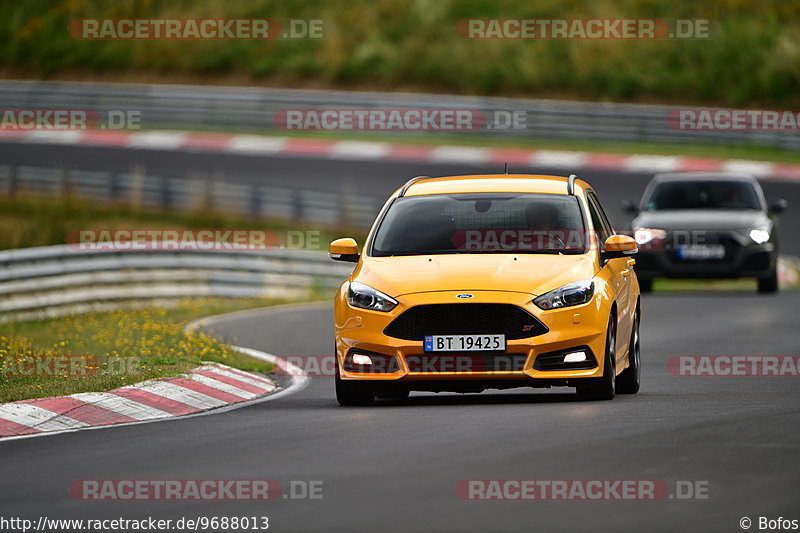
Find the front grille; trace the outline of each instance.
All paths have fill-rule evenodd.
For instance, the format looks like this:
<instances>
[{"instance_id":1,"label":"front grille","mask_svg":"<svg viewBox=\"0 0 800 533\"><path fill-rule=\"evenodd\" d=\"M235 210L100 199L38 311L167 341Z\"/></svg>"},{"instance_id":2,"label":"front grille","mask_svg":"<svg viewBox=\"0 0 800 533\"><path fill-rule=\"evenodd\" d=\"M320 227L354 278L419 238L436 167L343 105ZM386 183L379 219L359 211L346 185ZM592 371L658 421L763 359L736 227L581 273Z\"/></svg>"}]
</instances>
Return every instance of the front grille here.
<instances>
[{"instance_id":1,"label":"front grille","mask_svg":"<svg viewBox=\"0 0 800 533\"><path fill-rule=\"evenodd\" d=\"M545 333L549 330L535 317L525 310L515 305L482 303L462 304L435 304L415 306L407 310L390 323L383 332L388 336L407 340L422 341L425 335L504 334L507 340L519 339L533 337Z\"/></svg>"},{"instance_id":2,"label":"front grille","mask_svg":"<svg viewBox=\"0 0 800 533\"><path fill-rule=\"evenodd\" d=\"M738 255L741 245L736 239L727 234L710 232L705 232L703 241L698 243L702 245L715 245L719 244L724 247L725 253L722 258L714 259L684 259L680 257L677 245L667 249L666 259L670 262L676 264L696 264L700 263L715 264L719 265L732 263ZM672 242L680 242L679 237L674 237Z\"/></svg>"}]
</instances>

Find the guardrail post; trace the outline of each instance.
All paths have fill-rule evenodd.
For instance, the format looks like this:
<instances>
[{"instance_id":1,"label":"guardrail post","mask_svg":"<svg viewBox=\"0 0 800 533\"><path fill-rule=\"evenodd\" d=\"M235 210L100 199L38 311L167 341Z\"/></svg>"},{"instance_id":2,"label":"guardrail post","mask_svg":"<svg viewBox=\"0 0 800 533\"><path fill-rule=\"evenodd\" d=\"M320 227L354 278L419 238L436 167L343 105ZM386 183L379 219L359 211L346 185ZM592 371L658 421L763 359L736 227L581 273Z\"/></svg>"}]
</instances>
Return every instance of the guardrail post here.
<instances>
[{"instance_id":1,"label":"guardrail post","mask_svg":"<svg viewBox=\"0 0 800 533\"><path fill-rule=\"evenodd\" d=\"M293 219L298 220L302 220L303 216L303 196L301 190L294 190L292 197L293 202L292 207L292 215Z\"/></svg>"},{"instance_id":2,"label":"guardrail post","mask_svg":"<svg viewBox=\"0 0 800 533\"><path fill-rule=\"evenodd\" d=\"M109 184L108 192L110 201L115 203L119 201L120 191L120 178L118 173L113 172L109 174L108 186Z\"/></svg>"},{"instance_id":3,"label":"guardrail post","mask_svg":"<svg viewBox=\"0 0 800 533\"><path fill-rule=\"evenodd\" d=\"M261 213L261 192L260 187L256 185L251 185L250 202L250 212L251 216L255 217L259 217Z\"/></svg>"},{"instance_id":4,"label":"guardrail post","mask_svg":"<svg viewBox=\"0 0 800 533\"><path fill-rule=\"evenodd\" d=\"M62 194L67 195L70 191L70 180L69 171L66 167L62 167L61 172L61 186Z\"/></svg>"},{"instance_id":5,"label":"guardrail post","mask_svg":"<svg viewBox=\"0 0 800 533\"><path fill-rule=\"evenodd\" d=\"M160 180L161 199L162 209L169 209L172 205L172 194L171 185L168 177L162 176Z\"/></svg>"},{"instance_id":6,"label":"guardrail post","mask_svg":"<svg viewBox=\"0 0 800 533\"><path fill-rule=\"evenodd\" d=\"M18 185L18 167L13 165L9 167L8 184L8 195L13 196L17 193Z\"/></svg>"}]
</instances>

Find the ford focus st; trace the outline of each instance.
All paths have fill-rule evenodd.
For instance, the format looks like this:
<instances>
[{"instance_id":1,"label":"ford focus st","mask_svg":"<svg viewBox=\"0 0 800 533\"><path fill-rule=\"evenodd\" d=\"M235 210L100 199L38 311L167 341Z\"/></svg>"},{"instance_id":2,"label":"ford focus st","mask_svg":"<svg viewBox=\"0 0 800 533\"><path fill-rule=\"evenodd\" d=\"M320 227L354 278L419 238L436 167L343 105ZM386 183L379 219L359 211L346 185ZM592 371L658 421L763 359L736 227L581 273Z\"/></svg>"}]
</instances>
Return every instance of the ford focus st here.
<instances>
[{"instance_id":1,"label":"ford focus st","mask_svg":"<svg viewBox=\"0 0 800 533\"><path fill-rule=\"evenodd\" d=\"M366 405L378 398L404 398L412 391L478 392L491 388L574 386L581 398L606 400L618 393L636 393L640 387L639 288L633 268L637 246L633 238L616 234L589 184L572 176L568 178L536 175L479 175L412 179L390 197L373 225L362 252L352 238L337 239L329 246L331 259L354 262L356 267L335 298L336 394L340 405Z\"/></svg>"}]
</instances>

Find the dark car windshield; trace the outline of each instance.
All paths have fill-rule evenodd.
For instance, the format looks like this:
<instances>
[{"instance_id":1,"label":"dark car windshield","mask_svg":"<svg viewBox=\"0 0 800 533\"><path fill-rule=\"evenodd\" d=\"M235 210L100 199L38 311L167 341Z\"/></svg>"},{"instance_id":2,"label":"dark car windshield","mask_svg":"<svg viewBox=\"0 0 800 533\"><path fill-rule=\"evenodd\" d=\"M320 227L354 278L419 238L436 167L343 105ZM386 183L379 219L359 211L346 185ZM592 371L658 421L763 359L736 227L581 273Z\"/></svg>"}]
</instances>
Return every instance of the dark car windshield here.
<instances>
[{"instance_id":1,"label":"dark car windshield","mask_svg":"<svg viewBox=\"0 0 800 533\"><path fill-rule=\"evenodd\" d=\"M759 197L755 188L751 183L739 181L669 181L657 184L643 207L647 211L686 209L730 209L734 210L745 209L757 210L761 208Z\"/></svg>"},{"instance_id":2,"label":"dark car windshield","mask_svg":"<svg viewBox=\"0 0 800 533\"><path fill-rule=\"evenodd\" d=\"M372 256L415 255L465 253L585 253L585 237L583 220L577 198L571 196L509 193L482 194L431 195L399 198L390 206L373 239Z\"/></svg>"}]
</instances>

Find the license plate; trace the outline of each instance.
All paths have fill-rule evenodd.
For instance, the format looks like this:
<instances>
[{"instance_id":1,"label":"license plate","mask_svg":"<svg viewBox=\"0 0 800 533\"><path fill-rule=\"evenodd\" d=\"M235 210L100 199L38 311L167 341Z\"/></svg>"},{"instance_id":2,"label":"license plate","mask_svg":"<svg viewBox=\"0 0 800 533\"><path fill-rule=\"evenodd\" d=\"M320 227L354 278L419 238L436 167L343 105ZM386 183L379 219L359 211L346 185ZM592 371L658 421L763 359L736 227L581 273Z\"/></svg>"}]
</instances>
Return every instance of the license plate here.
<instances>
[{"instance_id":1,"label":"license plate","mask_svg":"<svg viewBox=\"0 0 800 533\"><path fill-rule=\"evenodd\" d=\"M678 256L684 260L705 260L722 259L725 255L725 248L721 245L693 245L689 246L683 246L678 249Z\"/></svg>"},{"instance_id":2,"label":"license plate","mask_svg":"<svg viewBox=\"0 0 800 533\"><path fill-rule=\"evenodd\" d=\"M428 352L437 351L503 351L506 349L505 336L502 334L487 334L483 335L433 335L424 337L424 351Z\"/></svg>"}]
</instances>

